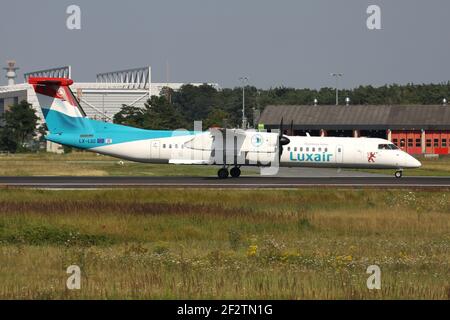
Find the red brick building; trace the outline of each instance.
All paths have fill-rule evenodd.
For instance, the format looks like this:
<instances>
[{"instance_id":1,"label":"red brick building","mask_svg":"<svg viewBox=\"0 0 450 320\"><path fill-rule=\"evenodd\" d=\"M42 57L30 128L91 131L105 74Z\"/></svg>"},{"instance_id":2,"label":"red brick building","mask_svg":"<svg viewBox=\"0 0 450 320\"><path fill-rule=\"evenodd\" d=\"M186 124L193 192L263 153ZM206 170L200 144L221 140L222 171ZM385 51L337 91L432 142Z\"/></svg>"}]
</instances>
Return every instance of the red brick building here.
<instances>
[{"instance_id":1,"label":"red brick building","mask_svg":"<svg viewBox=\"0 0 450 320\"><path fill-rule=\"evenodd\" d=\"M393 106L383 105L324 106L281 106L266 106L258 122L264 125L266 129L278 129L282 118L283 120L283 130L290 135L304 135L307 131L312 135L330 136L377 137L388 139L401 148L411 154L450 154L450 106L436 105L397 105Z\"/></svg>"}]
</instances>

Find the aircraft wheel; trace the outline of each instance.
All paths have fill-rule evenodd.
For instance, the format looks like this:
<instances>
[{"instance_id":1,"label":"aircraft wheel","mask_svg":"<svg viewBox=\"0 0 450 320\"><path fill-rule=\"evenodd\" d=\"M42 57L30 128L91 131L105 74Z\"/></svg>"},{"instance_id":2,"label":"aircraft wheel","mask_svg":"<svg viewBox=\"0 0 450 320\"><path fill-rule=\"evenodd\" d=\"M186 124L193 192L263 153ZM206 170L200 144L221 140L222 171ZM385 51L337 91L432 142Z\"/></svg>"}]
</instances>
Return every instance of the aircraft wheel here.
<instances>
[{"instance_id":1,"label":"aircraft wheel","mask_svg":"<svg viewBox=\"0 0 450 320\"><path fill-rule=\"evenodd\" d=\"M402 174L403 172L399 170L400 171L396 171L395 173L395 177L398 178L402 178Z\"/></svg>"},{"instance_id":2,"label":"aircraft wheel","mask_svg":"<svg viewBox=\"0 0 450 320\"><path fill-rule=\"evenodd\" d=\"M233 178L237 178L241 175L241 171L240 168L236 167L233 167L230 171L230 173Z\"/></svg>"},{"instance_id":3,"label":"aircraft wheel","mask_svg":"<svg viewBox=\"0 0 450 320\"><path fill-rule=\"evenodd\" d=\"M219 179L224 179L228 178L229 174L228 170L225 168L220 168L222 169L218 170L218 175Z\"/></svg>"}]
</instances>

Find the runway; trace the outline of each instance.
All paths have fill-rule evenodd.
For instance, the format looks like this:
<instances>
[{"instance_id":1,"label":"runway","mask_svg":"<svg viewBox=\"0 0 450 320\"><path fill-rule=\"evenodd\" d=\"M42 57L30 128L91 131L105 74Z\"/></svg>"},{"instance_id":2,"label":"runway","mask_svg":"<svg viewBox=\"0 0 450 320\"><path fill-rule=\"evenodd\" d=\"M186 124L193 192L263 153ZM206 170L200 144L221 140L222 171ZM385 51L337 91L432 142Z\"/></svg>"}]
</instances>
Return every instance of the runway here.
<instances>
[{"instance_id":1,"label":"runway","mask_svg":"<svg viewBox=\"0 0 450 320\"><path fill-rule=\"evenodd\" d=\"M450 188L450 177L405 177L401 178L372 176L362 177L282 177L246 176L235 179L230 178L223 180L213 177L96 177L0 177L0 187L17 188L60 189L86 189L109 188L227 188L274 188L278 189L287 188L328 187L371 188L446 188Z\"/></svg>"}]
</instances>

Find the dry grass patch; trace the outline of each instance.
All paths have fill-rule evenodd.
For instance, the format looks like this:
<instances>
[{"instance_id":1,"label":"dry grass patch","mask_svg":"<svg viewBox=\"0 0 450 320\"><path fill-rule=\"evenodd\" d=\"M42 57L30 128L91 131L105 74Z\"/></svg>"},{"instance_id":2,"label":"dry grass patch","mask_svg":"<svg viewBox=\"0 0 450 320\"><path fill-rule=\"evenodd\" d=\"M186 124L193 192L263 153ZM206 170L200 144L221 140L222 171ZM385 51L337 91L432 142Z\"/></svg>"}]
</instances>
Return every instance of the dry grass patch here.
<instances>
[{"instance_id":1,"label":"dry grass patch","mask_svg":"<svg viewBox=\"0 0 450 320\"><path fill-rule=\"evenodd\" d=\"M399 190L216 190L176 190L172 189L130 190L65 191L1 190L0 198L0 298L51 299L102 298L182 298L193 299L216 298L359 299L384 298L389 299L406 298L447 299L450 286L450 221L449 192L415 192ZM65 268L73 263L79 265L83 271L82 290L75 292L65 290ZM382 268L382 291L368 291L366 268L373 263Z\"/></svg>"}]
</instances>

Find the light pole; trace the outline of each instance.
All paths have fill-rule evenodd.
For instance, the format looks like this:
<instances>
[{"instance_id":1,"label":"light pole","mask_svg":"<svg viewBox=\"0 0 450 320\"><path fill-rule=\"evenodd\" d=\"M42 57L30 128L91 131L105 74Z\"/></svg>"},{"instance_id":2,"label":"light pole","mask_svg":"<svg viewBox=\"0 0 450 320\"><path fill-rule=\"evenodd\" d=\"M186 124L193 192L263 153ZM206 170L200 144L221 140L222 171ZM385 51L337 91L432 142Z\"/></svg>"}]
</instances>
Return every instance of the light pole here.
<instances>
[{"instance_id":1,"label":"light pole","mask_svg":"<svg viewBox=\"0 0 450 320\"><path fill-rule=\"evenodd\" d=\"M331 73L331 77L332 76L336 78L336 106L338 106L339 105L338 86L339 77L343 77L343 74L341 73Z\"/></svg>"},{"instance_id":2,"label":"light pole","mask_svg":"<svg viewBox=\"0 0 450 320\"><path fill-rule=\"evenodd\" d=\"M245 84L248 83L248 78L246 77L240 77L239 80L241 81L242 85L242 129L244 129L245 130L247 126L247 119L245 113Z\"/></svg>"},{"instance_id":3,"label":"light pole","mask_svg":"<svg viewBox=\"0 0 450 320\"><path fill-rule=\"evenodd\" d=\"M102 116L104 120L105 118L105 102L104 104L105 97L105 93L103 93L102 96Z\"/></svg>"}]
</instances>

